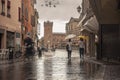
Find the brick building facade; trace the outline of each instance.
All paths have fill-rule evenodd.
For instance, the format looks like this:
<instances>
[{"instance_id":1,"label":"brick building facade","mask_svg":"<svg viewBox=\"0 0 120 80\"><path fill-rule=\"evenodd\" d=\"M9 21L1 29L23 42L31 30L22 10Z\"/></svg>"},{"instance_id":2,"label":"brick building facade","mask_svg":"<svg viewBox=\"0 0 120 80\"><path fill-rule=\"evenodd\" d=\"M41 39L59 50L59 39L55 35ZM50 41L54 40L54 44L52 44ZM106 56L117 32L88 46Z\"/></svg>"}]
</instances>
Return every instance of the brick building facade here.
<instances>
[{"instance_id":1,"label":"brick building facade","mask_svg":"<svg viewBox=\"0 0 120 80\"><path fill-rule=\"evenodd\" d=\"M53 37L52 32L53 26L53 22L47 21L48 22L44 22L44 45L46 48L50 48L52 45L52 39Z\"/></svg>"},{"instance_id":2,"label":"brick building facade","mask_svg":"<svg viewBox=\"0 0 120 80\"><path fill-rule=\"evenodd\" d=\"M22 38L22 46L27 33L29 32L32 39L35 43L36 46L37 44L37 38L38 38L37 34L38 20L39 16L37 11L34 7L34 4L36 4L36 0L22 0L22 4L21 2L22 8L22 22L21 20L22 24L21 28L22 32L21 30Z\"/></svg>"},{"instance_id":3,"label":"brick building facade","mask_svg":"<svg viewBox=\"0 0 120 80\"><path fill-rule=\"evenodd\" d=\"M23 42L24 39L27 32L30 32L32 36L33 35L32 32L37 34L37 29L38 28L35 28L36 31L33 31L33 27L38 27L37 26L37 23L38 15L37 11L34 9L34 5L36 1L37 0L1 0L0 3L0 49L5 49L11 47L13 47L15 50L16 51L21 49Z\"/></svg>"},{"instance_id":4,"label":"brick building facade","mask_svg":"<svg viewBox=\"0 0 120 80\"><path fill-rule=\"evenodd\" d=\"M66 34L64 33L53 33L53 41L52 39L53 43L52 41L52 47L60 48L64 48L66 44L66 42L65 38Z\"/></svg>"},{"instance_id":5,"label":"brick building facade","mask_svg":"<svg viewBox=\"0 0 120 80\"><path fill-rule=\"evenodd\" d=\"M21 19L21 0L1 0L0 3L0 49L5 49L9 47L14 47L17 51L21 45L21 21L20 23Z\"/></svg>"}]
</instances>

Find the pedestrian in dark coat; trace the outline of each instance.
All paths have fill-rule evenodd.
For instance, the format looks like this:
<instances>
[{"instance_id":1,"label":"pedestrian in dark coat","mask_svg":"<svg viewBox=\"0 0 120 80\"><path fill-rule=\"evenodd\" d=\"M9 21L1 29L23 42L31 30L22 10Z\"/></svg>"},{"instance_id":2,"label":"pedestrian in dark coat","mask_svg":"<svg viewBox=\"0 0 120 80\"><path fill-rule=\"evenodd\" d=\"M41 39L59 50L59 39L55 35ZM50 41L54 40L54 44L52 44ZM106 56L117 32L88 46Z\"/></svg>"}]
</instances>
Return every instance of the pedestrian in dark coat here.
<instances>
[{"instance_id":1,"label":"pedestrian in dark coat","mask_svg":"<svg viewBox=\"0 0 120 80\"><path fill-rule=\"evenodd\" d=\"M66 49L68 53L68 58L70 61L71 57L72 49L72 44L71 39L69 39L66 46Z\"/></svg>"},{"instance_id":2,"label":"pedestrian in dark coat","mask_svg":"<svg viewBox=\"0 0 120 80\"><path fill-rule=\"evenodd\" d=\"M25 56L27 57L32 56L34 52L33 51L34 48L32 39L31 39L29 34L26 35L28 36L24 39L25 51Z\"/></svg>"},{"instance_id":3,"label":"pedestrian in dark coat","mask_svg":"<svg viewBox=\"0 0 120 80\"><path fill-rule=\"evenodd\" d=\"M41 47L38 47L38 54L39 52L38 56L41 57L42 56L42 52Z\"/></svg>"}]
</instances>

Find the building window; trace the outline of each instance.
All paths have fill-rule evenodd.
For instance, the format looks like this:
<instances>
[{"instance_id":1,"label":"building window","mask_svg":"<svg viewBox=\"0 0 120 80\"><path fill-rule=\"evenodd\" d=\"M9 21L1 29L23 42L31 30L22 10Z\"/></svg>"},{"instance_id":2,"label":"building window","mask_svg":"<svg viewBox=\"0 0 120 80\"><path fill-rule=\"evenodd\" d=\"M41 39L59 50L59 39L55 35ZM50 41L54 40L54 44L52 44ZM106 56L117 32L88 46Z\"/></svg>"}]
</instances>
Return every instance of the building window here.
<instances>
[{"instance_id":1,"label":"building window","mask_svg":"<svg viewBox=\"0 0 120 80\"><path fill-rule=\"evenodd\" d=\"M24 16L24 4L22 0L22 16Z\"/></svg>"},{"instance_id":2,"label":"building window","mask_svg":"<svg viewBox=\"0 0 120 80\"><path fill-rule=\"evenodd\" d=\"M18 7L18 20L21 21L21 9L22 8Z\"/></svg>"},{"instance_id":3,"label":"building window","mask_svg":"<svg viewBox=\"0 0 120 80\"><path fill-rule=\"evenodd\" d=\"M5 0L1 0L2 8L2 10L1 15L5 16Z\"/></svg>"},{"instance_id":4,"label":"building window","mask_svg":"<svg viewBox=\"0 0 120 80\"><path fill-rule=\"evenodd\" d=\"M25 18L28 22L28 9L26 7L25 12Z\"/></svg>"},{"instance_id":5,"label":"building window","mask_svg":"<svg viewBox=\"0 0 120 80\"><path fill-rule=\"evenodd\" d=\"M16 38L20 38L20 33L16 33Z\"/></svg>"},{"instance_id":6,"label":"building window","mask_svg":"<svg viewBox=\"0 0 120 80\"><path fill-rule=\"evenodd\" d=\"M35 26L35 16L31 16L31 24L34 28Z\"/></svg>"},{"instance_id":7,"label":"building window","mask_svg":"<svg viewBox=\"0 0 120 80\"><path fill-rule=\"evenodd\" d=\"M25 35L28 31L28 30L25 26Z\"/></svg>"},{"instance_id":8,"label":"building window","mask_svg":"<svg viewBox=\"0 0 120 80\"><path fill-rule=\"evenodd\" d=\"M7 39L7 45L6 43L7 48L12 47L14 47L14 44L15 40L14 42L15 37L14 34L15 36L14 32L7 31L7 37L6 35Z\"/></svg>"},{"instance_id":9,"label":"building window","mask_svg":"<svg viewBox=\"0 0 120 80\"><path fill-rule=\"evenodd\" d=\"M10 0L8 0L7 3L7 17L11 18L9 17L11 17L10 12L11 4Z\"/></svg>"}]
</instances>

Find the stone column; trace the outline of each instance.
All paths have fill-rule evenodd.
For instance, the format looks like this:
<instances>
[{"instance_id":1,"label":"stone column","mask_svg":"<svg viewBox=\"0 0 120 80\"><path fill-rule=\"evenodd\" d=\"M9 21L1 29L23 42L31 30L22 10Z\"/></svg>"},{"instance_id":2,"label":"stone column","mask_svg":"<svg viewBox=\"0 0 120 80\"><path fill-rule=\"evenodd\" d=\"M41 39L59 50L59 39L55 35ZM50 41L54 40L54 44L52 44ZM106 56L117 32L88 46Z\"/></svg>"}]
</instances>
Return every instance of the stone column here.
<instances>
[{"instance_id":1,"label":"stone column","mask_svg":"<svg viewBox=\"0 0 120 80\"><path fill-rule=\"evenodd\" d=\"M90 36L91 34L91 43L90 41L91 47L91 51L90 49L91 53L90 51L91 55L89 56L94 57L95 57L95 34L91 33Z\"/></svg>"}]
</instances>

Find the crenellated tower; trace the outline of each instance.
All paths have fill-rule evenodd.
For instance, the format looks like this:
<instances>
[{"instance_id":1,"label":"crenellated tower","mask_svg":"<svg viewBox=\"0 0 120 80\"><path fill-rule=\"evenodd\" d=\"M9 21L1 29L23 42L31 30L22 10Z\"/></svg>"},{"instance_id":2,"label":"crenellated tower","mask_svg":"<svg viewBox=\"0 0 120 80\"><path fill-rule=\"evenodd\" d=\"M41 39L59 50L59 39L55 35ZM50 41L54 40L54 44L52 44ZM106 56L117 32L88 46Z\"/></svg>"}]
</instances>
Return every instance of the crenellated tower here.
<instances>
[{"instance_id":1,"label":"crenellated tower","mask_svg":"<svg viewBox=\"0 0 120 80\"><path fill-rule=\"evenodd\" d=\"M52 44L52 36L53 38L52 34L53 26L53 22L47 21L45 22L44 23L44 46L49 49L51 48Z\"/></svg>"}]
</instances>

